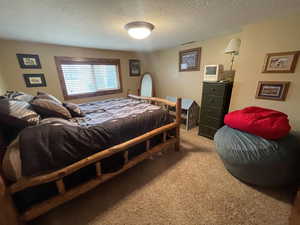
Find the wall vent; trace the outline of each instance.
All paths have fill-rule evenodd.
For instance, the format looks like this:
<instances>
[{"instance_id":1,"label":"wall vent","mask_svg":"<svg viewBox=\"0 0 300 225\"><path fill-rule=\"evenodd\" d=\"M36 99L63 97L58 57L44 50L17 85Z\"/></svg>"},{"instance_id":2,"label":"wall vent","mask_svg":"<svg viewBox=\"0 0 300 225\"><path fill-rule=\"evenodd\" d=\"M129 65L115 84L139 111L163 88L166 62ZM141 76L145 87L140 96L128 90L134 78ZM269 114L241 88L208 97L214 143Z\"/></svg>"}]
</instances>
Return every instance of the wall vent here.
<instances>
[{"instance_id":1,"label":"wall vent","mask_svg":"<svg viewBox=\"0 0 300 225\"><path fill-rule=\"evenodd\" d=\"M194 43L195 43L195 41L192 41L188 42L181 44L182 46L187 45Z\"/></svg>"}]
</instances>

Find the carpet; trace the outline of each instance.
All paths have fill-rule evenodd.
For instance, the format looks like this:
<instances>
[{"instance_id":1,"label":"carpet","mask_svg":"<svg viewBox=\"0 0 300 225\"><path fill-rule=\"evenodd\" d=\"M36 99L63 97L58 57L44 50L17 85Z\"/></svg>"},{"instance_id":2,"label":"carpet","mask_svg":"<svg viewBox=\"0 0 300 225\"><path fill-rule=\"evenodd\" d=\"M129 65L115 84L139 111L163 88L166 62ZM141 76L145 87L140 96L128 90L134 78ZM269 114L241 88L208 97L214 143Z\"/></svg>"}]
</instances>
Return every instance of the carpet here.
<instances>
[{"instance_id":1,"label":"carpet","mask_svg":"<svg viewBox=\"0 0 300 225\"><path fill-rule=\"evenodd\" d=\"M232 177L226 170L214 150L213 141L197 135L195 129L188 132L182 129L182 140L181 147L182 151L176 152L170 149L142 163L91 191L55 209L31 222L32 225L151 225L231 225L288 225L291 208L291 203L295 193L295 188L276 189L263 189L247 185Z\"/></svg>"}]
</instances>

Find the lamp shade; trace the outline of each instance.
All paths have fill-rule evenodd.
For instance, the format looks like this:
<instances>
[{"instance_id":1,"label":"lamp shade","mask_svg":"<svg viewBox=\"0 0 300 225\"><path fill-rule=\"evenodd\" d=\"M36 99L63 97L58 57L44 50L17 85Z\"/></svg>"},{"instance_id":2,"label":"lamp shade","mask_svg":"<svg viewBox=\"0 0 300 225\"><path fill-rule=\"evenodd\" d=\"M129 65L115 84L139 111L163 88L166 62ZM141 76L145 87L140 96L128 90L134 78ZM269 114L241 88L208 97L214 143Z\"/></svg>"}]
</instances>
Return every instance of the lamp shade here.
<instances>
[{"instance_id":1,"label":"lamp shade","mask_svg":"<svg viewBox=\"0 0 300 225\"><path fill-rule=\"evenodd\" d=\"M241 43L241 40L239 38L235 38L235 39L230 40L230 42L229 42L227 47L224 52L226 54L233 54L237 55L239 52L240 47Z\"/></svg>"}]
</instances>

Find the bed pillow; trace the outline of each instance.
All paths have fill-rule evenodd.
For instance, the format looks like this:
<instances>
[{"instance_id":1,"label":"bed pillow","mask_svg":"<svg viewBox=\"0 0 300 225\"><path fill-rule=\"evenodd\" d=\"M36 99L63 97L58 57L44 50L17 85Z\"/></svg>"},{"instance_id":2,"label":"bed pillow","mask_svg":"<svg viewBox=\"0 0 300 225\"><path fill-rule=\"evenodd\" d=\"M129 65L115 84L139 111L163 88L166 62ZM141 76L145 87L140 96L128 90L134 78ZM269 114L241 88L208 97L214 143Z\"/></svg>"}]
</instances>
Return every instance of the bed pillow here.
<instances>
[{"instance_id":1,"label":"bed pillow","mask_svg":"<svg viewBox=\"0 0 300 225\"><path fill-rule=\"evenodd\" d=\"M51 100L59 104L62 104L62 102L52 95L44 92L37 92L37 96L34 98L43 99Z\"/></svg>"},{"instance_id":2,"label":"bed pillow","mask_svg":"<svg viewBox=\"0 0 300 225\"><path fill-rule=\"evenodd\" d=\"M32 110L30 104L24 101L14 100L5 99L1 99L0 102L0 123L3 124L13 127L22 128L24 128L31 125L35 125L39 123L40 119L40 117L36 112Z\"/></svg>"},{"instance_id":3,"label":"bed pillow","mask_svg":"<svg viewBox=\"0 0 300 225\"><path fill-rule=\"evenodd\" d=\"M57 117L65 119L71 119L72 117L70 113L63 105L51 100L47 99L43 99L35 98L31 103L32 106L35 111L40 114L43 118L52 117Z\"/></svg>"},{"instance_id":4,"label":"bed pillow","mask_svg":"<svg viewBox=\"0 0 300 225\"><path fill-rule=\"evenodd\" d=\"M28 102L28 103L33 100L34 96L33 96L29 94L23 93L25 92L11 91L7 91L4 96L10 99L14 100L18 100Z\"/></svg>"},{"instance_id":5,"label":"bed pillow","mask_svg":"<svg viewBox=\"0 0 300 225\"><path fill-rule=\"evenodd\" d=\"M83 113L78 105L73 103L68 103L67 102L63 103L63 106L66 107L72 116L73 117L84 117L85 114Z\"/></svg>"}]
</instances>

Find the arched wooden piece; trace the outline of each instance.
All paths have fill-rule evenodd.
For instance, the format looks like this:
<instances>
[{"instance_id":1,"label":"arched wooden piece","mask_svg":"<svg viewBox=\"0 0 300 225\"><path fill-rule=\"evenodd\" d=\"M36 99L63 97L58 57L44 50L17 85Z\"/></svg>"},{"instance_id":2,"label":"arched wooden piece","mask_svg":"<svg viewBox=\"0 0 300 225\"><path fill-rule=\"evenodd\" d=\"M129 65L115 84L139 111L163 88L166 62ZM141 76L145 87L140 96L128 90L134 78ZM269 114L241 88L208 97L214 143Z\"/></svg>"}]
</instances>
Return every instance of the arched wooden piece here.
<instances>
[{"instance_id":1,"label":"arched wooden piece","mask_svg":"<svg viewBox=\"0 0 300 225\"><path fill-rule=\"evenodd\" d=\"M141 96L148 97L154 97L155 95L155 91L153 78L151 74L147 72L143 74L140 81L140 86L138 90L138 94ZM147 87L143 86L147 83L142 83L144 82L148 82L150 86L151 85L152 86ZM148 93L145 95L142 94L150 91L152 93ZM143 89L145 88L149 89L146 91ZM150 83L149 83L149 79L150 79Z\"/></svg>"}]
</instances>

